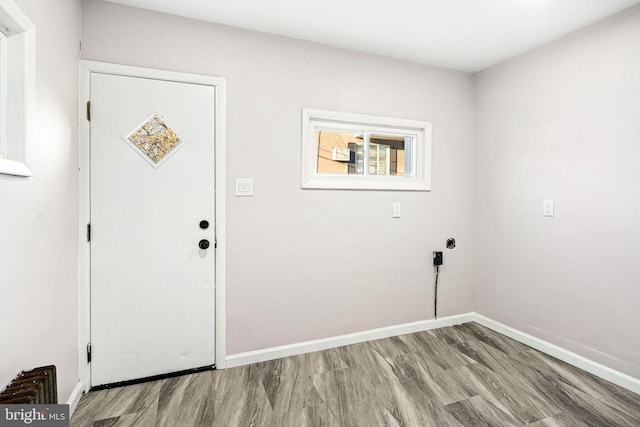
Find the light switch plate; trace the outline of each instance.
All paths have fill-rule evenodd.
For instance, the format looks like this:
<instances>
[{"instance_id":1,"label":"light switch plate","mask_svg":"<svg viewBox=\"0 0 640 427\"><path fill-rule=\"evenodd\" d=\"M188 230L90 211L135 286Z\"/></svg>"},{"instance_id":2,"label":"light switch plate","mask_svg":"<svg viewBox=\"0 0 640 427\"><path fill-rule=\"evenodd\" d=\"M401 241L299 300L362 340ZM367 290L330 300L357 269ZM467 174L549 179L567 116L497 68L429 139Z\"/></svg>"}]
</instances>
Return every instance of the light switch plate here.
<instances>
[{"instance_id":1,"label":"light switch plate","mask_svg":"<svg viewBox=\"0 0 640 427\"><path fill-rule=\"evenodd\" d=\"M554 201L552 200L543 200L543 216L548 217L553 217L554 215Z\"/></svg>"},{"instance_id":2,"label":"light switch plate","mask_svg":"<svg viewBox=\"0 0 640 427\"><path fill-rule=\"evenodd\" d=\"M393 218L400 218L401 216L401 204L398 202L394 202L393 205L393 215L392 213Z\"/></svg>"},{"instance_id":3,"label":"light switch plate","mask_svg":"<svg viewBox=\"0 0 640 427\"><path fill-rule=\"evenodd\" d=\"M253 178L235 178L235 196L245 197L248 196L253 196Z\"/></svg>"}]
</instances>

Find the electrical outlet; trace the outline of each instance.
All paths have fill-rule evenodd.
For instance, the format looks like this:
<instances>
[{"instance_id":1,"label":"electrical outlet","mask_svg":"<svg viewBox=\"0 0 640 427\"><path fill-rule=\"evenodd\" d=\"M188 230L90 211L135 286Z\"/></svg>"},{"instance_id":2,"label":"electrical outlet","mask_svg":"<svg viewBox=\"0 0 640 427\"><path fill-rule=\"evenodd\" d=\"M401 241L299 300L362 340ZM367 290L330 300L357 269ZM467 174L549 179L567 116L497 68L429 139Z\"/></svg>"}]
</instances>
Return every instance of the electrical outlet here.
<instances>
[{"instance_id":1,"label":"electrical outlet","mask_svg":"<svg viewBox=\"0 0 640 427\"><path fill-rule=\"evenodd\" d=\"M438 266L443 264L443 253L440 251L434 251L433 254L433 264L434 266Z\"/></svg>"}]
</instances>

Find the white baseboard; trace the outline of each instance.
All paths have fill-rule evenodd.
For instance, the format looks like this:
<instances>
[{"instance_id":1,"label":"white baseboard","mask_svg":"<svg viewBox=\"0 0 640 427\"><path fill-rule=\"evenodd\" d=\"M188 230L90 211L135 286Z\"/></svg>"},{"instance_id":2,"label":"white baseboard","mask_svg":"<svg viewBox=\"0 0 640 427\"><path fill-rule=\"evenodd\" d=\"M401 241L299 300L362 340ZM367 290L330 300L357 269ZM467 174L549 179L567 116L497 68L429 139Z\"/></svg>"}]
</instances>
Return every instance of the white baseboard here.
<instances>
[{"instance_id":1,"label":"white baseboard","mask_svg":"<svg viewBox=\"0 0 640 427\"><path fill-rule=\"evenodd\" d=\"M510 327L474 312L474 321L493 330L518 341L544 353L611 382L631 391L640 395L640 380L610 368L565 349Z\"/></svg>"},{"instance_id":2,"label":"white baseboard","mask_svg":"<svg viewBox=\"0 0 640 427\"><path fill-rule=\"evenodd\" d=\"M231 368L275 359L334 348L384 338L456 325L474 321L493 330L549 355L636 393L640 394L640 380L603 365L560 347L500 323L477 313L469 313L432 320L421 321L370 330L316 340L275 347L248 352L235 354L227 356L225 360L227 368Z\"/></svg>"},{"instance_id":3,"label":"white baseboard","mask_svg":"<svg viewBox=\"0 0 640 427\"><path fill-rule=\"evenodd\" d=\"M69 406L69 416L71 417L77 406L79 402L79 401L83 394L84 388L81 382L78 382L67 402Z\"/></svg>"},{"instance_id":4,"label":"white baseboard","mask_svg":"<svg viewBox=\"0 0 640 427\"><path fill-rule=\"evenodd\" d=\"M226 367L229 368L302 354L324 350L358 343L385 338L461 324L473 321L474 312L460 315L446 317L435 320L430 320L408 323L359 332L327 338L253 351L226 356Z\"/></svg>"}]
</instances>

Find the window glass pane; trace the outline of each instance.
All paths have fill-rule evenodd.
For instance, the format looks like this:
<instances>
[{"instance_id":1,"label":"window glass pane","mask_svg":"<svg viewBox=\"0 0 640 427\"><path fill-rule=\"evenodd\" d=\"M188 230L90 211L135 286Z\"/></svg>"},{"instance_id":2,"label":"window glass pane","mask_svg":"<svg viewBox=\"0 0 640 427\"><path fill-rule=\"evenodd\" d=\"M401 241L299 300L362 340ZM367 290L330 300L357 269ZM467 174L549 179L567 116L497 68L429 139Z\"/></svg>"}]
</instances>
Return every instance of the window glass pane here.
<instances>
[{"instance_id":1,"label":"window glass pane","mask_svg":"<svg viewBox=\"0 0 640 427\"><path fill-rule=\"evenodd\" d=\"M363 132L358 132L335 130L326 130L318 129L315 131L316 149L316 170L318 174L360 175L364 175L364 151Z\"/></svg>"},{"instance_id":2,"label":"window glass pane","mask_svg":"<svg viewBox=\"0 0 640 427\"><path fill-rule=\"evenodd\" d=\"M369 137L369 175L396 175L403 176L412 174L412 160L411 149L413 142L413 137L372 134Z\"/></svg>"}]
</instances>

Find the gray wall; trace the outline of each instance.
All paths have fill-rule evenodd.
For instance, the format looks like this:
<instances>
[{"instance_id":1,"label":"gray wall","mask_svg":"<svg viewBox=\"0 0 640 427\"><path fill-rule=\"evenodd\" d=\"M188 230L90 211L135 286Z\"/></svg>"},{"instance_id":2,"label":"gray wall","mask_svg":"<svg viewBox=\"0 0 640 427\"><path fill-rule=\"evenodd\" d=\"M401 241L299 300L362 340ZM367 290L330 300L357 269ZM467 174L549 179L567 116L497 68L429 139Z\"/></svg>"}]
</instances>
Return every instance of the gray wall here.
<instances>
[{"instance_id":1,"label":"gray wall","mask_svg":"<svg viewBox=\"0 0 640 427\"><path fill-rule=\"evenodd\" d=\"M77 120L78 65L81 17L81 9L79 0L63 0L52 2L33 0L14 0L36 25L37 40L36 73L36 108L34 144L33 178L18 178L0 175L0 311L2 318L0 325L0 389L19 371L53 363L58 367L59 395L61 402L66 402L78 381L77 238L78 231Z\"/></svg>"},{"instance_id":2,"label":"gray wall","mask_svg":"<svg viewBox=\"0 0 640 427\"><path fill-rule=\"evenodd\" d=\"M329 47L95 1L84 2L82 58L101 61L226 77L228 83L227 228L227 354L231 354L433 318L433 274L430 251L443 249L446 238L454 236L460 245L445 255L439 311L440 316L470 312L473 308L473 202L474 142L473 81L469 74L413 64ZM306 190L300 189L300 140L302 107L425 120L433 122L433 192L340 191ZM249 199L233 197L233 180L238 177L254 177L255 196ZM402 202L403 218L392 219L391 210L393 201Z\"/></svg>"},{"instance_id":3,"label":"gray wall","mask_svg":"<svg viewBox=\"0 0 640 427\"><path fill-rule=\"evenodd\" d=\"M478 74L476 89L476 220L477 240L475 308L477 312L640 379L640 293L639 278L640 205L640 6L591 27ZM548 219L542 216L542 199L555 199L557 216Z\"/></svg>"}]
</instances>

